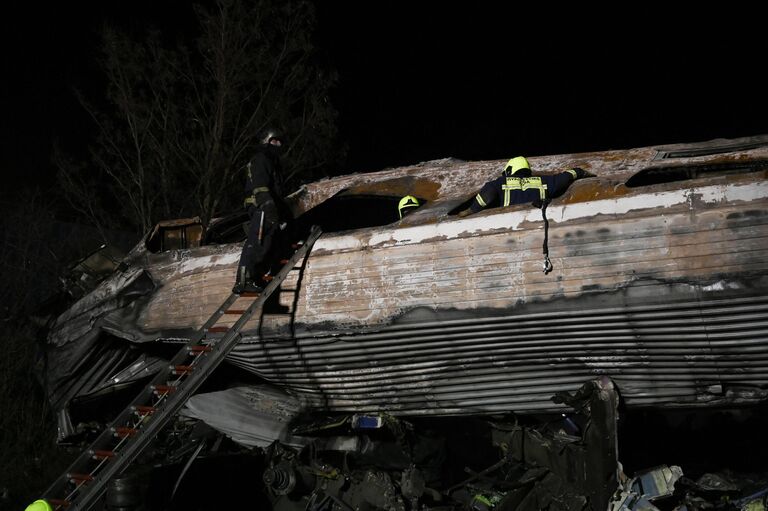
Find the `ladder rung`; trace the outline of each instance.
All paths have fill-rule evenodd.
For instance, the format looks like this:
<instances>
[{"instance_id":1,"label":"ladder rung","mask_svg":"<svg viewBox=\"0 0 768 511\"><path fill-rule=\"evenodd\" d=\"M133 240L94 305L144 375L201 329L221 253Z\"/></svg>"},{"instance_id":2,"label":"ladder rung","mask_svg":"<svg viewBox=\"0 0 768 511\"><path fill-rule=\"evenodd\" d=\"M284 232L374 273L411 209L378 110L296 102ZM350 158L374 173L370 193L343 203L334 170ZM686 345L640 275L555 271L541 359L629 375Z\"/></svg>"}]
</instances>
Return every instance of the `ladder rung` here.
<instances>
[{"instance_id":1,"label":"ladder rung","mask_svg":"<svg viewBox=\"0 0 768 511\"><path fill-rule=\"evenodd\" d=\"M198 355L207 352L211 352L213 348L211 346L201 345L197 345L188 348L188 352L193 355Z\"/></svg>"},{"instance_id":2,"label":"ladder rung","mask_svg":"<svg viewBox=\"0 0 768 511\"><path fill-rule=\"evenodd\" d=\"M193 371L195 367L188 365L178 365L174 366L170 366L171 373L177 375L181 375L189 373Z\"/></svg>"},{"instance_id":3,"label":"ladder rung","mask_svg":"<svg viewBox=\"0 0 768 511\"><path fill-rule=\"evenodd\" d=\"M290 262L290 260L288 259L281 259L280 262L280 264L284 265Z\"/></svg>"},{"instance_id":4,"label":"ladder rung","mask_svg":"<svg viewBox=\"0 0 768 511\"><path fill-rule=\"evenodd\" d=\"M246 311L246 309L232 309L225 311L224 314L235 315L241 315L245 313Z\"/></svg>"},{"instance_id":5,"label":"ladder rung","mask_svg":"<svg viewBox=\"0 0 768 511\"><path fill-rule=\"evenodd\" d=\"M44 499L53 507L56 508L65 508L70 506L71 502L63 499L49 498Z\"/></svg>"},{"instance_id":6,"label":"ladder rung","mask_svg":"<svg viewBox=\"0 0 768 511\"><path fill-rule=\"evenodd\" d=\"M262 280L266 282L271 282L274 278L274 276L265 274L265 275L262 276Z\"/></svg>"},{"instance_id":7,"label":"ladder rung","mask_svg":"<svg viewBox=\"0 0 768 511\"><path fill-rule=\"evenodd\" d=\"M248 292L243 292L238 295L241 297L259 297L261 294L262 293Z\"/></svg>"},{"instance_id":8,"label":"ladder rung","mask_svg":"<svg viewBox=\"0 0 768 511\"><path fill-rule=\"evenodd\" d=\"M116 455L115 451L101 450L91 450L93 459L100 460L110 459L115 457Z\"/></svg>"},{"instance_id":9,"label":"ladder rung","mask_svg":"<svg viewBox=\"0 0 768 511\"><path fill-rule=\"evenodd\" d=\"M138 415L142 416L146 415L150 415L156 411L157 409L156 407L139 405L137 405L133 407L134 412Z\"/></svg>"},{"instance_id":10,"label":"ladder rung","mask_svg":"<svg viewBox=\"0 0 768 511\"><path fill-rule=\"evenodd\" d=\"M133 436L138 433L138 429L129 427L115 427L114 430L114 435L121 438L125 438Z\"/></svg>"},{"instance_id":11,"label":"ladder rung","mask_svg":"<svg viewBox=\"0 0 768 511\"><path fill-rule=\"evenodd\" d=\"M230 328L231 327L225 326L212 326L207 329L208 334L209 333L222 333L227 332Z\"/></svg>"},{"instance_id":12,"label":"ladder rung","mask_svg":"<svg viewBox=\"0 0 768 511\"><path fill-rule=\"evenodd\" d=\"M153 389L156 395L165 394L169 394L174 392L177 390L177 386L160 385L155 385L154 384Z\"/></svg>"},{"instance_id":13,"label":"ladder rung","mask_svg":"<svg viewBox=\"0 0 768 511\"><path fill-rule=\"evenodd\" d=\"M89 474L69 473L67 475L68 479L69 479L74 482L89 482L94 480L93 476Z\"/></svg>"}]
</instances>

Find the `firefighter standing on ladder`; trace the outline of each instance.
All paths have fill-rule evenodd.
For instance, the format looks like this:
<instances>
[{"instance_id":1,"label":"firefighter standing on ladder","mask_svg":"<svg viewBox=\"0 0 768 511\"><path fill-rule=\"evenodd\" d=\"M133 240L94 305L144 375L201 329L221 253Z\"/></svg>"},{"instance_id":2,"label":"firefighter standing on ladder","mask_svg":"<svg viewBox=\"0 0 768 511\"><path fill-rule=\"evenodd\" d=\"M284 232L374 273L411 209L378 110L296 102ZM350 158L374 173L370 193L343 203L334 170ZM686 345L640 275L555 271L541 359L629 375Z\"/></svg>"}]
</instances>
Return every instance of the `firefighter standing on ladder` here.
<instances>
[{"instance_id":1,"label":"firefighter standing on ladder","mask_svg":"<svg viewBox=\"0 0 768 511\"><path fill-rule=\"evenodd\" d=\"M283 143L282 137L277 130L268 130L262 139L262 147L246 166L245 205L250 221L248 236L243 248L237 270L236 282L232 293L253 292L261 293L262 289L257 279L269 270L269 261L276 235L283 220L286 208L283 203L283 185L281 169L278 156Z\"/></svg>"}]
</instances>

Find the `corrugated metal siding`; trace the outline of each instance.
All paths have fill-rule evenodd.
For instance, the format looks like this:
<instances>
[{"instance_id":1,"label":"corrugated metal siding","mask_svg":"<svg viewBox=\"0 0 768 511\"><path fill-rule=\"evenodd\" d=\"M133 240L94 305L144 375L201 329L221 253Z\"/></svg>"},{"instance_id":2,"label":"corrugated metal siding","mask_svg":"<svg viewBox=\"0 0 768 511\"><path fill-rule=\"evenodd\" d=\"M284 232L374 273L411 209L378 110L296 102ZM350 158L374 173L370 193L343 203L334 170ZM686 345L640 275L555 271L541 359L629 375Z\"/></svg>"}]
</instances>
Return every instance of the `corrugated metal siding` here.
<instances>
[{"instance_id":1,"label":"corrugated metal siding","mask_svg":"<svg viewBox=\"0 0 768 511\"><path fill-rule=\"evenodd\" d=\"M657 405L692 405L706 401L733 400L732 390L744 387L754 392L753 398L766 397L768 383L768 296L735 299L692 301L674 305L638 306L553 314L532 314L427 323L395 327L372 333L330 337L305 337L287 341L242 342L231 356L231 362L306 395L318 407L341 411L384 410L399 414L464 414L508 411L529 412L559 409L550 399L554 392L577 389L583 382L597 374L607 374L614 378L628 406ZM735 398L749 400L749 391Z\"/></svg>"}]
</instances>

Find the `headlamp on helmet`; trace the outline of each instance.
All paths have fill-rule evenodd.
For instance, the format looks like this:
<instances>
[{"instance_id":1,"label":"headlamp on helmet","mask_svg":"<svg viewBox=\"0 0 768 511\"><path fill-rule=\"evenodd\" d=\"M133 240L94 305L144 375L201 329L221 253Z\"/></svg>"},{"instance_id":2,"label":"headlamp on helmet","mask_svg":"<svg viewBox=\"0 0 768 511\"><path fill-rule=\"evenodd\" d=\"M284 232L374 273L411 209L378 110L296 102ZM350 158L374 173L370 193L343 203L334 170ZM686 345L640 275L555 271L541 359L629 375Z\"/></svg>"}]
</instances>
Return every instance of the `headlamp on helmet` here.
<instances>
[{"instance_id":1,"label":"headlamp on helmet","mask_svg":"<svg viewBox=\"0 0 768 511\"><path fill-rule=\"evenodd\" d=\"M274 139L280 143L274 145L281 145L283 138L279 131L272 129L269 130L265 131L261 141L263 145L268 145L272 144Z\"/></svg>"}]
</instances>

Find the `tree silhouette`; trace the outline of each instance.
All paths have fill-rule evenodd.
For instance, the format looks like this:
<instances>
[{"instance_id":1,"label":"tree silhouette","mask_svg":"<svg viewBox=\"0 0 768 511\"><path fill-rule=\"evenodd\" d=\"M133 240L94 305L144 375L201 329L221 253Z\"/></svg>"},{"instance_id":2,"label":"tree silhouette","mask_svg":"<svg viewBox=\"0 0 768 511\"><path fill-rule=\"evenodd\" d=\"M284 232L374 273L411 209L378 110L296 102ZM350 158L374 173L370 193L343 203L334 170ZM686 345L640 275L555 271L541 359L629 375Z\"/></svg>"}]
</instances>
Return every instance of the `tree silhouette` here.
<instances>
[{"instance_id":1,"label":"tree silhouette","mask_svg":"<svg viewBox=\"0 0 768 511\"><path fill-rule=\"evenodd\" d=\"M321 59L312 42L316 14L309 1L270 1L216 0L210 8L194 6L199 30L193 38L169 44L161 31L148 31L137 38L109 26L103 30L103 58L101 65L107 79L106 102L100 108L80 94L79 99L99 129L87 162L77 162L57 151L60 183L71 205L94 224L104 226L118 215L137 231L146 232L160 219L199 215L205 225L217 214L239 207L242 196L242 169L254 151L265 128L278 126L286 135L283 165L289 185L311 178L328 167L335 155L336 113L328 99L329 89L336 83L336 74Z\"/></svg>"}]
</instances>

